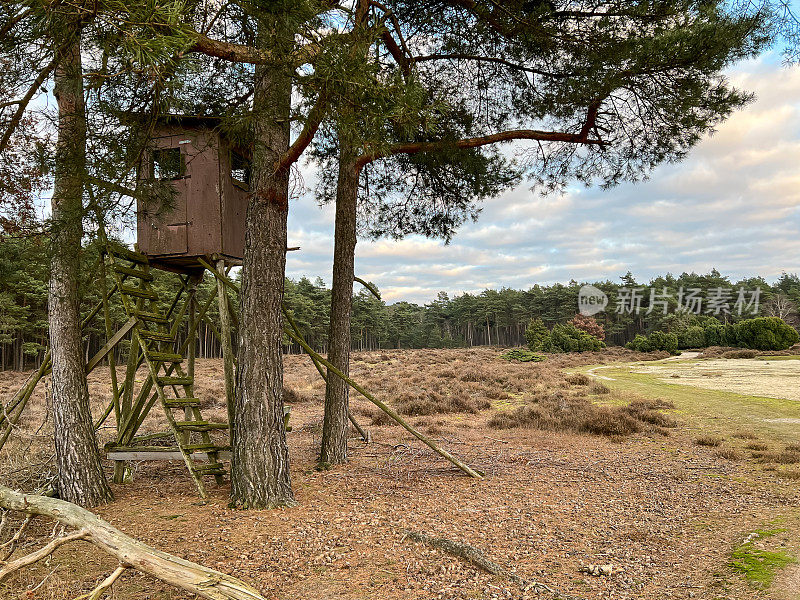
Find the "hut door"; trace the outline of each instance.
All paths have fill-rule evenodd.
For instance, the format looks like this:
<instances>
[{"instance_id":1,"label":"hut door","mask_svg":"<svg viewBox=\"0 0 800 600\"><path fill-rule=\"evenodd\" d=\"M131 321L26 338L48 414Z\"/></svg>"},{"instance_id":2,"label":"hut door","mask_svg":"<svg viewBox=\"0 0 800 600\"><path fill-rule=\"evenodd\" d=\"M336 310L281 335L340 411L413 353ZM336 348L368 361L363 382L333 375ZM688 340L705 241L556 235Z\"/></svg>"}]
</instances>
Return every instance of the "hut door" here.
<instances>
[{"instance_id":1,"label":"hut door","mask_svg":"<svg viewBox=\"0 0 800 600\"><path fill-rule=\"evenodd\" d=\"M149 238L147 246L147 254L162 255L182 254L188 251L187 201L190 181L187 171L187 145L179 144L179 138L172 136L172 143L153 152L153 173L156 178L170 181L175 193L171 200L171 206L161 206L146 218L148 230L145 235Z\"/></svg>"}]
</instances>

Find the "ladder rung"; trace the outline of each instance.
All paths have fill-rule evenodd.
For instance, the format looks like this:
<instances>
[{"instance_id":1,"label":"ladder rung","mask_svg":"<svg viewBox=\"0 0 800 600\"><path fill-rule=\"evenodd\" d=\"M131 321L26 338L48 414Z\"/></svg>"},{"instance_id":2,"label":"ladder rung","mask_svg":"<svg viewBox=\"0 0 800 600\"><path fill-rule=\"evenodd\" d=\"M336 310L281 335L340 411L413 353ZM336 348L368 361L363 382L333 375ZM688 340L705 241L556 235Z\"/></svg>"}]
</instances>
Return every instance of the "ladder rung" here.
<instances>
[{"instance_id":1,"label":"ladder rung","mask_svg":"<svg viewBox=\"0 0 800 600\"><path fill-rule=\"evenodd\" d=\"M121 258L123 258L139 264L149 264L148 258L143 253L135 252L123 247L114 245L109 245L108 249L110 253Z\"/></svg>"},{"instance_id":2,"label":"ladder rung","mask_svg":"<svg viewBox=\"0 0 800 600\"><path fill-rule=\"evenodd\" d=\"M119 288L122 294L151 300L157 300L158 296L154 291L148 290L123 285Z\"/></svg>"},{"instance_id":3,"label":"ladder rung","mask_svg":"<svg viewBox=\"0 0 800 600\"><path fill-rule=\"evenodd\" d=\"M151 273L148 273L139 269L132 268L121 266L115 265L114 268L115 271L120 274L138 278L147 281L152 281L154 277Z\"/></svg>"},{"instance_id":4,"label":"ladder rung","mask_svg":"<svg viewBox=\"0 0 800 600\"><path fill-rule=\"evenodd\" d=\"M141 320L154 323L167 325L170 323L168 319L158 314L142 311L135 311L135 316Z\"/></svg>"},{"instance_id":5,"label":"ladder rung","mask_svg":"<svg viewBox=\"0 0 800 600\"><path fill-rule=\"evenodd\" d=\"M165 376L157 378L158 383L162 386L187 386L193 384L193 378L189 377L172 377Z\"/></svg>"},{"instance_id":6,"label":"ladder rung","mask_svg":"<svg viewBox=\"0 0 800 600\"><path fill-rule=\"evenodd\" d=\"M214 444L209 444L196 444L184 445L183 448L186 451L192 453L212 453L229 451L231 450L230 446L218 446Z\"/></svg>"},{"instance_id":7,"label":"ladder rung","mask_svg":"<svg viewBox=\"0 0 800 600\"><path fill-rule=\"evenodd\" d=\"M133 445L129 446L108 444L104 449L108 452L163 452L180 451L179 447L163 446L155 446Z\"/></svg>"},{"instance_id":8,"label":"ladder rung","mask_svg":"<svg viewBox=\"0 0 800 600\"><path fill-rule=\"evenodd\" d=\"M143 329L139 329L139 333L140 337L151 340L158 341L169 342L174 343L174 337L171 333L167 333L154 331Z\"/></svg>"},{"instance_id":9,"label":"ladder rung","mask_svg":"<svg viewBox=\"0 0 800 600\"><path fill-rule=\"evenodd\" d=\"M194 468L195 473L199 474L216 475L224 474L225 472L224 465L221 463L210 463L206 465L196 466Z\"/></svg>"},{"instance_id":10,"label":"ladder rung","mask_svg":"<svg viewBox=\"0 0 800 600\"><path fill-rule=\"evenodd\" d=\"M213 423L205 421L176 421L175 425L176 429L194 431L206 431L216 429L228 429L229 427L227 423Z\"/></svg>"},{"instance_id":11,"label":"ladder rung","mask_svg":"<svg viewBox=\"0 0 800 600\"><path fill-rule=\"evenodd\" d=\"M150 359L157 362L168 363L179 363L183 362L184 358L182 355L174 353L160 352L149 352Z\"/></svg>"},{"instance_id":12,"label":"ladder rung","mask_svg":"<svg viewBox=\"0 0 800 600\"><path fill-rule=\"evenodd\" d=\"M201 402L198 398L166 398L165 404L170 408L198 407L200 406Z\"/></svg>"}]
</instances>

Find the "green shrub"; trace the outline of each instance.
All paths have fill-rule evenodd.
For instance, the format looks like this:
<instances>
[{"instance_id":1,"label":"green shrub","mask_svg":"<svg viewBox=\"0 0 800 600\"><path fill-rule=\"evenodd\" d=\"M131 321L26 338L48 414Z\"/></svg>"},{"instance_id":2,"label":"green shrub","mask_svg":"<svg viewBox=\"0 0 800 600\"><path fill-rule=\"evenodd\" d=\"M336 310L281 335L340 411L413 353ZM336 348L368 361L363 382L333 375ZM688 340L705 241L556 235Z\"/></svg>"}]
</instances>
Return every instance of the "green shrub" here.
<instances>
[{"instance_id":1,"label":"green shrub","mask_svg":"<svg viewBox=\"0 0 800 600\"><path fill-rule=\"evenodd\" d=\"M512 349L500 355L501 359L510 361L527 362L540 362L546 360L546 357L531 351L519 348L515 349Z\"/></svg>"},{"instance_id":2,"label":"green shrub","mask_svg":"<svg viewBox=\"0 0 800 600\"><path fill-rule=\"evenodd\" d=\"M705 346L705 337L703 327L695 325L687 328L679 334L679 346L681 349L694 348L701 348Z\"/></svg>"},{"instance_id":3,"label":"green shrub","mask_svg":"<svg viewBox=\"0 0 800 600\"><path fill-rule=\"evenodd\" d=\"M739 345L738 337L737 328L736 324L732 323L726 323L724 326L725 333L724 334L725 345L734 347Z\"/></svg>"},{"instance_id":4,"label":"green shrub","mask_svg":"<svg viewBox=\"0 0 800 600\"><path fill-rule=\"evenodd\" d=\"M641 352L645 352L649 351L649 345L647 337L640 334L637 334L634 339L626 344L626 348L630 350Z\"/></svg>"},{"instance_id":5,"label":"green shrub","mask_svg":"<svg viewBox=\"0 0 800 600\"><path fill-rule=\"evenodd\" d=\"M706 325L703 329L705 342L704 347L715 346L727 346L725 338L725 328L723 324L718 322L714 322Z\"/></svg>"},{"instance_id":6,"label":"green shrub","mask_svg":"<svg viewBox=\"0 0 800 600\"><path fill-rule=\"evenodd\" d=\"M570 324L557 324L550 332L549 336L544 342L542 348L545 352L573 352L596 351L606 347L604 342ZM532 346L531 350L536 350Z\"/></svg>"},{"instance_id":7,"label":"green shrub","mask_svg":"<svg viewBox=\"0 0 800 600\"><path fill-rule=\"evenodd\" d=\"M550 332L544 324L541 319L534 319L536 318L530 320L525 332L525 338L531 351L542 351L546 342L549 342Z\"/></svg>"},{"instance_id":8,"label":"green shrub","mask_svg":"<svg viewBox=\"0 0 800 600\"><path fill-rule=\"evenodd\" d=\"M800 340L800 336L796 330L777 317L760 317L741 321L736 326L736 335L739 346L760 350L784 350L789 348Z\"/></svg>"},{"instance_id":9,"label":"green shrub","mask_svg":"<svg viewBox=\"0 0 800 600\"><path fill-rule=\"evenodd\" d=\"M666 351L672 354L677 354L678 348L678 338L675 334L656 331L647 336L637 335L634 339L626 345L628 349L641 352Z\"/></svg>"}]
</instances>

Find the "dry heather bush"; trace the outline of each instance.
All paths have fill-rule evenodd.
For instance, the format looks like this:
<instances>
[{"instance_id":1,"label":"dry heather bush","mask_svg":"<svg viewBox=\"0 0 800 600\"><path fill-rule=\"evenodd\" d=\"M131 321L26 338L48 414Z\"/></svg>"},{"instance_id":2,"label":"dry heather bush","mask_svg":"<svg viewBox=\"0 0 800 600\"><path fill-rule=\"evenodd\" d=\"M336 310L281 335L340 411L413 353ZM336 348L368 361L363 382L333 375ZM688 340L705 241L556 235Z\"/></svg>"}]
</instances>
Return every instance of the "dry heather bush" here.
<instances>
[{"instance_id":1,"label":"dry heather bush","mask_svg":"<svg viewBox=\"0 0 800 600\"><path fill-rule=\"evenodd\" d=\"M721 446L724 440L719 437L711 435L706 435L698 438L694 441L696 445L708 447L717 447Z\"/></svg>"},{"instance_id":2,"label":"dry heather bush","mask_svg":"<svg viewBox=\"0 0 800 600\"><path fill-rule=\"evenodd\" d=\"M312 396L303 392L301 392L293 388L287 387L283 387L283 399L284 403L291 404L309 402L313 400Z\"/></svg>"},{"instance_id":3,"label":"dry heather bush","mask_svg":"<svg viewBox=\"0 0 800 600\"><path fill-rule=\"evenodd\" d=\"M732 437L740 439L744 439L755 440L759 438L754 434L754 433L745 431L734 433Z\"/></svg>"},{"instance_id":4,"label":"dry heather bush","mask_svg":"<svg viewBox=\"0 0 800 600\"><path fill-rule=\"evenodd\" d=\"M454 413L475 413L491 407L489 400L517 400L523 405L514 411L495 413L490 420L490 425L499 428L522 427L595 433L617 437L640 431L665 432L665 428L676 426L674 419L658 411L670 407L660 403L650 404L630 401L639 397L618 395L624 406L606 408L595 405L589 396L611 394L608 387L583 373L564 374L564 370L590 364L602 364L617 361L651 360L666 357L667 353L639 353L616 347L603 352L549 356L547 361L540 363L517 363L500 360L498 350L481 348L468 350L460 349L407 351L396 354L398 360L390 365L385 360L365 371L362 379L369 389L385 400L402 415L417 416ZM368 407L361 412L376 426L392 422L382 413Z\"/></svg>"},{"instance_id":5,"label":"dry heather bush","mask_svg":"<svg viewBox=\"0 0 800 600\"><path fill-rule=\"evenodd\" d=\"M702 351L698 356L698 358L721 358L724 353L729 352L737 351L737 348L729 347L713 346L709 346Z\"/></svg>"},{"instance_id":6,"label":"dry heather bush","mask_svg":"<svg viewBox=\"0 0 800 600\"><path fill-rule=\"evenodd\" d=\"M736 350L731 350L723 352L721 356L725 359L752 359L756 357L759 353L755 350L749 349L740 349Z\"/></svg>"},{"instance_id":7,"label":"dry heather bush","mask_svg":"<svg viewBox=\"0 0 800 600\"><path fill-rule=\"evenodd\" d=\"M588 392L593 395L602 395L609 394L611 391L609 387L598 381L593 381L589 387Z\"/></svg>"},{"instance_id":8,"label":"dry heather bush","mask_svg":"<svg viewBox=\"0 0 800 600\"><path fill-rule=\"evenodd\" d=\"M539 395L534 401L535 405L527 405L510 412L502 412L492 416L489 421L489 426L498 429L508 429L517 427L546 430L582 432L613 437L618 437L646 431L665 432L665 428L676 427L676 421L658 410L672 407L660 401L650 402L639 400L623 406L608 407L595 405L585 396L575 395L569 396L559 391Z\"/></svg>"},{"instance_id":9,"label":"dry heather bush","mask_svg":"<svg viewBox=\"0 0 800 600\"><path fill-rule=\"evenodd\" d=\"M778 472L778 476L790 480L800 480L800 470L784 470Z\"/></svg>"},{"instance_id":10,"label":"dry heather bush","mask_svg":"<svg viewBox=\"0 0 800 600\"><path fill-rule=\"evenodd\" d=\"M428 392L408 393L400 396L394 400L394 405L400 414L415 416L428 415L444 413L474 413L490 407L488 400L472 398L462 391L457 391L448 395L444 395L436 391L426 391Z\"/></svg>"},{"instance_id":11,"label":"dry heather bush","mask_svg":"<svg viewBox=\"0 0 800 600\"><path fill-rule=\"evenodd\" d=\"M796 443L791 443L793 444L789 444L785 447L785 451L790 452L796 452L800 453L800 444Z\"/></svg>"},{"instance_id":12,"label":"dry heather bush","mask_svg":"<svg viewBox=\"0 0 800 600\"><path fill-rule=\"evenodd\" d=\"M568 384L575 386L586 386L591 384L593 380L588 376L582 373L575 373L567 376L565 380Z\"/></svg>"}]
</instances>

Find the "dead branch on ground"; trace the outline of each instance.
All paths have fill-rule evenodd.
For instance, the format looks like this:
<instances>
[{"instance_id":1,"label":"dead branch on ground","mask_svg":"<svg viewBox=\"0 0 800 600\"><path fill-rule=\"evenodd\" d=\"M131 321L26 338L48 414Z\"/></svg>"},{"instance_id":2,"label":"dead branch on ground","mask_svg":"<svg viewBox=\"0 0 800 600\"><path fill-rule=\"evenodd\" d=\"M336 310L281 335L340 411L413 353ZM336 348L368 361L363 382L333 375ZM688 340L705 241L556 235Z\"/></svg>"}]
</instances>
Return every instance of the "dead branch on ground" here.
<instances>
[{"instance_id":1,"label":"dead branch on ground","mask_svg":"<svg viewBox=\"0 0 800 600\"><path fill-rule=\"evenodd\" d=\"M527 580L515 574L487 557L483 551L469 544L444 538L437 538L423 533L406 530L404 536L414 541L424 543L451 555L462 559L474 566L493 575L503 577L511 581L524 591L547 592L556 600L578 600L571 596L564 595L548 586L538 582Z\"/></svg>"},{"instance_id":2,"label":"dead branch on ground","mask_svg":"<svg viewBox=\"0 0 800 600\"><path fill-rule=\"evenodd\" d=\"M98 600L128 568L155 577L163 582L210 600L266 600L253 587L233 577L158 550L123 533L89 511L67 501L34 494L24 494L0 485L0 508L26 514L25 525L36 516L46 516L54 519L61 524L76 530L72 533L59 535L44 547L13 561L0 565L0 583L12 574L49 556L58 548L70 542L84 541L90 543L118 560L120 566L88 594L79 600ZM14 547L24 531L24 526L5 545Z\"/></svg>"}]
</instances>

